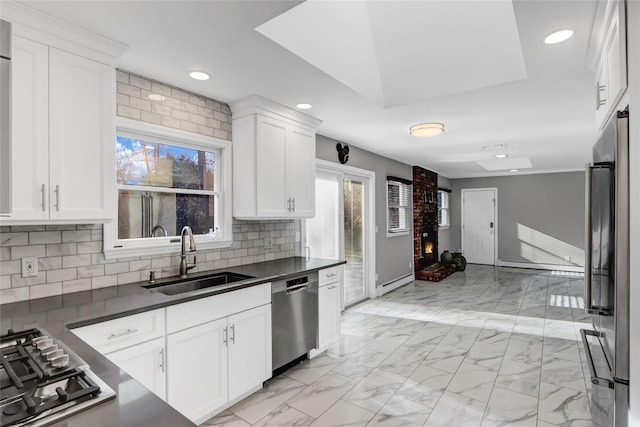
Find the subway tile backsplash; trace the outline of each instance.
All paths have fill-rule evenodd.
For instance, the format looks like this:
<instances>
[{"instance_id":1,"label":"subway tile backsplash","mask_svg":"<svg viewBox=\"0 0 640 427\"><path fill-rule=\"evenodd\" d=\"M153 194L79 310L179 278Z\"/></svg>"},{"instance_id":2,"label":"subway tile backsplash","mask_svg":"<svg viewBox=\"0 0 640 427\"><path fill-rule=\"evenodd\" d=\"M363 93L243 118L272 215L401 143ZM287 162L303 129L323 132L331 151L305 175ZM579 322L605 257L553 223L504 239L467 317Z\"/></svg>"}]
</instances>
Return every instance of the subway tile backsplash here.
<instances>
[{"instance_id":1,"label":"subway tile backsplash","mask_svg":"<svg viewBox=\"0 0 640 427\"><path fill-rule=\"evenodd\" d=\"M102 224L90 225L0 226L0 303L7 303L130 283L149 279L149 270L155 270L158 278L177 275L180 261L179 254L135 257L106 260L103 253ZM197 267L193 272L217 269L294 256L294 220L252 221L234 220L233 225L234 240L230 248L222 250L197 251ZM38 258L38 276L23 278L21 274L21 258L34 256ZM264 249L264 238L272 238L274 243L270 249Z\"/></svg>"}]
</instances>

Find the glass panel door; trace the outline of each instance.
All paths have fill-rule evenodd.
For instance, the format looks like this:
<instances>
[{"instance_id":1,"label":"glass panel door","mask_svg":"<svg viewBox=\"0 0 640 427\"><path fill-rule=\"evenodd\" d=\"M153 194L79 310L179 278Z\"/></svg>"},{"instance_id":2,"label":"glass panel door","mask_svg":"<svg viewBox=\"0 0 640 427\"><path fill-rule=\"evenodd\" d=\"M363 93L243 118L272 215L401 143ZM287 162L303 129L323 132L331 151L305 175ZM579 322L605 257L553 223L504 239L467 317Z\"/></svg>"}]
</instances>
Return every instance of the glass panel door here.
<instances>
[{"instance_id":1,"label":"glass panel door","mask_svg":"<svg viewBox=\"0 0 640 427\"><path fill-rule=\"evenodd\" d=\"M366 298L367 296L364 275L365 248L364 241L365 232L364 183L361 178L345 175L343 182L344 228L344 255L347 262L345 266L344 287L344 299L345 305L353 304Z\"/></svg>"},{"instance_id":2,"label":"glass panel door","mask_svg":"<svg viewBox=\"0 0 640 427\"><path fill-rule=\"evenodd\" d=\"M343 293L342 297L343 305L347 306L358 302L368 297L366 274L367 259L365 238L369 220L365 211L365 195L368 190L368 179L352 175L346 175L342 172L319 169L316 175L316 217L306 220L305 229L305 241L311 257L339 259L346 259Z\"/></svg>"}]
</instances>

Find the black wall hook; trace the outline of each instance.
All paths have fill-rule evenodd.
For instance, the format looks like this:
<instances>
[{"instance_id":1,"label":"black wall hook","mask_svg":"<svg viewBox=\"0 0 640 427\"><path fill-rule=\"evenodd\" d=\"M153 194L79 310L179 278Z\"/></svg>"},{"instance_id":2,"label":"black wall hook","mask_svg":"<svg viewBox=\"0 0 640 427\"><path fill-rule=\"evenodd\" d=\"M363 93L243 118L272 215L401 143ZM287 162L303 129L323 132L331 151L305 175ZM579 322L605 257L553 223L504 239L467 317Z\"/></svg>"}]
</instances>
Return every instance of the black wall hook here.
<instances>
[{"instance_id":1,"label":"black wall hook","mask_svg":"<svg viewBox=\"0 0 640 427\"><path fill-rule=\"evenodd\" d=\"M349 158L348 155L349 151L349 147L346 145L343 147L339 142L336 146L338 153L339 160L341 164L345 164L347 163Z\"/></svg>"}]
</instances>

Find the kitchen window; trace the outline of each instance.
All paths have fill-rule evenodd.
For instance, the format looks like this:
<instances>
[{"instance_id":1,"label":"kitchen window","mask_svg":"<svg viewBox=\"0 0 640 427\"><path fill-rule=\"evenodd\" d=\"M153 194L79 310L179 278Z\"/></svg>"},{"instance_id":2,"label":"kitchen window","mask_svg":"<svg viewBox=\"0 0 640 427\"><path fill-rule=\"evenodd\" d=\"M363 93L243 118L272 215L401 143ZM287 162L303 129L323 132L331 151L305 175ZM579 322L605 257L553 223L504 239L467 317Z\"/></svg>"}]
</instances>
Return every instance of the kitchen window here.
<instances>
[{"instance_id":1,"label":"kitchen window","mask_svg":"<svg viewBox=\"0 0 640 427\"><path fill-rule=\"evenodd\" d=\"M196 236L196 246L200 249L227 247L231 245L231 188L230 184L231 146L230 142L125 119L119 119L116 135L116 185L118 196L114 223L105 228L105 253L106 257L179 252L180 233L184 225L190 226Z\"/></svg>"},{"instance_id":2,"label":"kitchen window","mask_svg":"<svg viewBox=\"0 0 640 427\"><path fill-rule=\"evenodd\" d=\"M412 225L412 190L411 181L399 178L389 176L387 179L387 236L394 236L407 234L411 231Z\"/></svg>"},{"instance_id":3,"label":"kitchen window","mask_svg":"<svg viewBox=\"0 0 640 427\"><path fill-rule=\"evenodd\" d=\"M437 200L438 210L438 224L439 228L449 228L450 224L449 197L450 190L442 189L438 189L438 196Z\"/></svg>"}]
</instances>

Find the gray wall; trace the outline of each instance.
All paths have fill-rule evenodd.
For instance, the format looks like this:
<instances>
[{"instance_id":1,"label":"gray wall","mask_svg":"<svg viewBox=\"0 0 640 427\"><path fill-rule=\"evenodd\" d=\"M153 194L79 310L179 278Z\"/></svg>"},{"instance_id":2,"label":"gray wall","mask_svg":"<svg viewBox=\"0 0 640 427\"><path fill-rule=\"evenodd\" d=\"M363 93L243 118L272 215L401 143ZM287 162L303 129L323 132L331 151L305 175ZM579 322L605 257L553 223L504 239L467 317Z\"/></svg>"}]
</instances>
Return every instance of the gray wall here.
<instances>
[{"instance_id":1,"label":"gray wall","mask_svg":"<svg viewBox=\"0 0 640 427\"><path fill-rule=\"evenodd\" d=\"M452 224L450 231L451 244L456 247L461 247L461 189L472 188L498 187L498 259L505 261L543 263L575 266L584 264L584 172L569 172L545 174L482 178L460 179L452 180L451 208Z\"/></svg>"},{"instance_id":2,"label":"gray wall","mask_svg":"<svg viewBox=\"0 0 640 427\"><path fill-rule=\"evenodd\" d=\"M444 250L449 250L451 253L458 249L458 246L454 247L451 246L451 228L442 228L440 227L438 231L438 251L440 256ZM451 180L438 174L438 188L452 189ZM454 221L451 214L450 218L450 222ZM451 198L452 193L450 193Z\"/></svg>"},{"instance_id":3,"label":"gray wall","mask_svg":"<svg viewBox=\"0 0 640 427\"><path fill-rule=\"evenodd\" d=\"M384 284L413 272L411 265L413 258L412 234L402 236L386 237L386 176L389 175L412 180L412 167L407 165L358 148L347 144L350 148L349 159L347 165L375 172L376 225L378 226L378 232L376 236L376 271L379 277L375 284ZM336 145L339 141L317 134L316 143L316 158L339 163Z\"/></svg>"}]
</instances>

